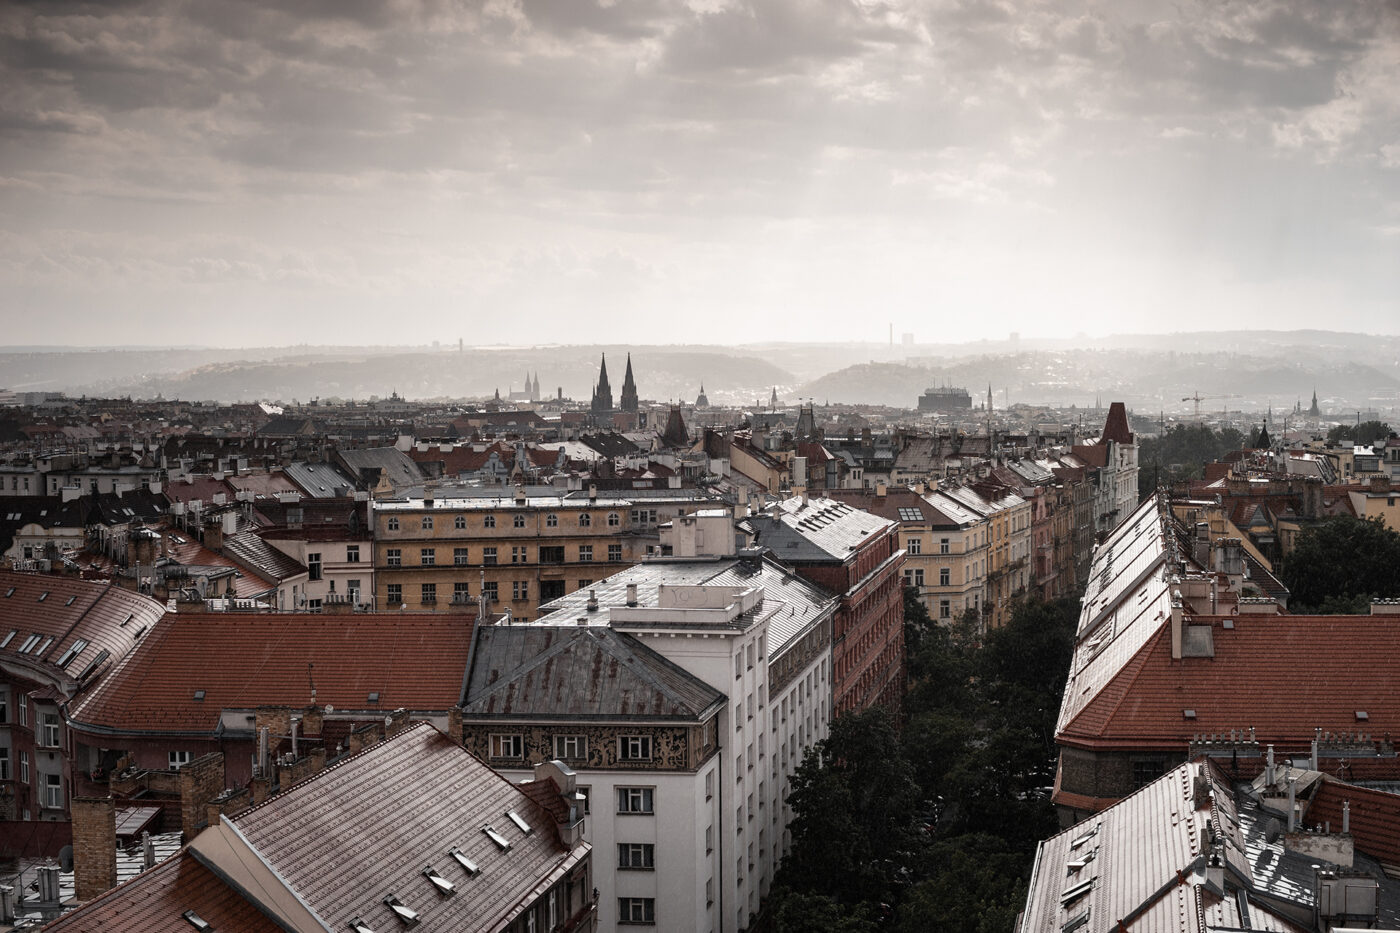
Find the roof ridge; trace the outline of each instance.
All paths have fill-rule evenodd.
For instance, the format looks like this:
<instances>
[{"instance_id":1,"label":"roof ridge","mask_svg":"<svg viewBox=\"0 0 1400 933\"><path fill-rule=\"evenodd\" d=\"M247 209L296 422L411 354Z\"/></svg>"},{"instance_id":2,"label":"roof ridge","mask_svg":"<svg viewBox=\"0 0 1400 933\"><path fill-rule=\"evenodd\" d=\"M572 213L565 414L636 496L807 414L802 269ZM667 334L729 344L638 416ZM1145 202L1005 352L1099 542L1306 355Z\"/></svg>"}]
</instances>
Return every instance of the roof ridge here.
<instances>
[{"instance_id":1,"label":"roof ridge","mask_svg":"<svg viewBox=\"0 0 1400 933\"><path fill-rule=\"evenodd\" d=\"M1091 709L1108 705L1106 701L1100 702L1110 688L1122 682L1124 688L1117 698L1107 710L1103 720L1104 725L1099 727L1095 733L1101 736L1104 732L1107 724L1116 714L1119 708L1130 693L1132 685L1145 668L1148 655L1155 649L1169 623L1169 619L1160 624L1157 632L1145 639L1144 643L1124 665L1099 689L1097 693L1065 726L1062 732L1068 732L1073 725Z\"/></svg>"},{"instance_id":2,"label":"roof ridge","mask_svg":"<svg viewBox=\"0 0 1400 933\"><path fill-rule=\"evenodd\" d=\"M536 671L573 647L579 637L589 636L591 627L575 627L567 631L568 635L530 657L523 663L505 672L495 681L484 685L480 693L466 696L463 706L499 691L497 686L504 687L516 680ZM523 626L482 626L482 633L511 630L510 629L531 631L536 627L527 628ZM538 627L564 629L564 626ZM466 676L472 675L469 669Z\"/></svg>"}]
</instances>

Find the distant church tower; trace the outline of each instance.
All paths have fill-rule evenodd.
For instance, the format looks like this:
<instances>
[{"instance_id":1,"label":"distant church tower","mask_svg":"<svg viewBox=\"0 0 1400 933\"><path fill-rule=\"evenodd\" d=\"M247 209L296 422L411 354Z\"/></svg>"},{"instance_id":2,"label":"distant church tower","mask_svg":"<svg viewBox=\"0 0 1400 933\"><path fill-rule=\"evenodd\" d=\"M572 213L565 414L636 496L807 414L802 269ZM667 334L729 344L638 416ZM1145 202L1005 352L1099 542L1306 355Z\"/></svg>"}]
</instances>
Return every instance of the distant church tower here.
<instances>
[{"instance_id":1,"label":"distant church tower","mask_svg":"<svg viewBox=\"0 0 1400 933\"><path fill-rule=\"evenodd\" d=\"M609 412L613 410L613 398L607 374L605 353L602 357L599 378L595 388L591 403L591 412Z\"/></svg>"},{"instance_id":2,"label":"distant church tower","mask_svg":"<svg viewBox=\"0 0 1400 933\"><path fill-rule=\"evenodd\" d=\"M620 407L622 411L634 412L638 411L638 397L633 375L630 352L627 357L627 361L620 402Z\"/></svg>"},{"instance_id":3,"label":"distant church tower","mask_svg":"<svg viewBox=\"0 0 1400 933\"><path fill-rule=\"evenodd\" d=\"M774 387L770 399L770 411L776 411L778 404L778 398L776 392L776 387Z\"/></svg>"},{"instance_id":4,"label":"distant church tower","mask_svg":"<svg viewBox=\"0 0 1400 933\"><path fill-rule=\"evenodd\" d=\"M1308 414L1311 417L1315 418L1320 417L1320 411L1317 397L1316 390L1314 389L1310 408Z\"/></svg>"},{"instance_id":5,"label":"distant church tower","mask_svg":"<svg viewBox=\"0 0 1400 933\"><path fill-rule=\"evenodd\" d=\"M537 370L532 381L527 378L527 383L526 387L528 392L530 401L535 402L540 401L540 387Z\"/></svg>"},{"instance_id":6,"label":"distant church tower","mask_svg":"<svg viewBox=\"0 0 1400 933\"><path fill-rule=\"evenodd\" d=\"M700 391L695 403L695 408L706 408L710 406L702 383L700 387Z\"/></svg>"}]
</instances>

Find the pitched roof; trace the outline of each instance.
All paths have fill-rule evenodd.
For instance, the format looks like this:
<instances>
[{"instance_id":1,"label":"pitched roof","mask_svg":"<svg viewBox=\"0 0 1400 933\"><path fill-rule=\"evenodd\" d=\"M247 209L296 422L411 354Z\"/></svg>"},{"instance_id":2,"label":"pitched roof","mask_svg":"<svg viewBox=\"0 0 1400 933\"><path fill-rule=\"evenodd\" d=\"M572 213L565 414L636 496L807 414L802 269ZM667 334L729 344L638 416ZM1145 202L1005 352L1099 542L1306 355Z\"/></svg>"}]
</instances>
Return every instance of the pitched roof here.
<instances>
[{"instance_id":1,"label":"pitched roof","mask_svg":"<svg viewBox=\"0 0 1400 933\"><path fill-rule=\"evenodd\" d=\"M847 561L863 545L894 525L893 521L867 512L835 499L816 497L805 500L801 497L793 497L777 502L772 511L758 513L744 520L740 524L754 533L756 543L770 549L779 560L788 563Z\"/></svg>"},{"instance_id":2,"label":"pitched roof","mask_svg":"<svg viewBox=\"0 0 1400 933\"><path fill-rule=\"evenodd\" d=\"M278 550L253 531L246 531L224 538L223 549L226 554L244 568L249 569L269 580L280 581L308 573L308 569L290 556Z\"/></svg>"},{"instance_id":3,"label":"pitched roof","mask_svg":"<svg viewBox=\"0 0 1400 933\"><path fill-rule=\"evenodd\" d=\"M1125 406L1123 402L1112 402L1105 423L1102 439L1111 440L1120 444L1129 445L1134 442L1134 437L1129 427Z\"/></svg>"},{"instance_id":4,"label":"pitched roof","mask_svg":"<svg viewBox=\"0 0 1400 933\"><path fill-rule=\"evenodd\" d=\"M423 474L414 461L401 451L393 447L379 447L377 448L341 449L336 453L343 464L360 476L364 475L363 471L376 469L386 476L391 484L396 488L421 483L424 478Z\"/></svg>"},{"instance_id":5,"label":"pitched roof","mask_svg":"<svg viewBox=\"0 0 1400 933\"><path fill-rule=\"evenodd\" d=\"M297 490L312 498L331 498L336 496L338 487L356 488L356 479L348 474L335 463L299 461L284 465L282 475L293 490Z\"/></svg>"},{"instance_id":6,"label":"pitched roof","mask_svg":"<svg viewBox=\"0 0 1400 933\"><path fill-rule=\"evenodd\" d=\"M706 713L725 701L724 695L627 634L600 626L479 626L463 711L469 716L541 718L561 717L701 721Z\"/></svg>"},{"instance_id":7,"label":"pitched roof","mask_svg":"<svg viewBox=\"0 0 1400 933\"><path fill-rule=\"evenodd\" d=\"M305 705L309 700L308 664L312 664L318 702L343 710L444 710L459 702L467 662L470 616L449 613L249 614L171 614L152 629L123 665L71 706L69 718L79 725L125 731L204 733L216 729L223 709L249 709L265 705ZM378 693L378 703L368 702L370 693ZM196 690L204 690L204 699L194 700Z\"/></svg>"}]
</instances>

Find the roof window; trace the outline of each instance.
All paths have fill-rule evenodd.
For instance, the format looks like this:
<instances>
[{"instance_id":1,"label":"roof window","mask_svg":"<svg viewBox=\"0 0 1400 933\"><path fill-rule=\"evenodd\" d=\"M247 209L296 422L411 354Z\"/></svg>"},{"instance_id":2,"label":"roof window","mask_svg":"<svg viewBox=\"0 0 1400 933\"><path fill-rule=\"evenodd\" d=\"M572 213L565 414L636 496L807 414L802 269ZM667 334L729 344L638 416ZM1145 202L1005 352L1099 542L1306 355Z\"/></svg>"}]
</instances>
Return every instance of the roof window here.
<instances>
[{"instance_id":1,"label":"roof window","mask_svg":"<svg viewBox=\"0 0 1400 933\"><path fill-rule=\"evenodd\" d=\"M376 932L357 915L350 920L349 924L353 933L374 933Z\"/></svg>"},{"instance_id":2,"label":"roof window","mask_svg":"<svg viewBox=\"0 0 1400 933\"><path fill-rule=\"evenodd\" d=\"M1063 892L1059 901L1063 907L1068 905L1089 892L1093 886L1094 880L1091 878L1074 885Z\"/></svg>"},{"instance_id":3,"label":"roof window","mask_svg":"<svg viewBox=\"0 0 1400 933\"><path fill-rule=\"evenodd\" d=\"M46 652L55 640L53 637L49 637L43 641L43 643L33 652L37 655L41 655Z\"/></svg>"},{"instance_id":4,"label":"roof window","mask_svg":"<svg viewBox=\"0 0 1400 933\"><path fill-rule=\"evenodd\" d=\"M379 703L380 699L380 691L372 691L367 696L367 702L373 704Z\"/></svg>"},{"instance_id":5,"label":"roof window","mask_svg":"<svg viewBox=\"0 0 1400 933\"><path fill-rule=\"evenodd\" d=\"M103 649L89 663L78 675L79 681L84 680L92 674L110 655L109 650Z\"/></svg>"},{"instance_id":6,"label":"roof window","mask_svg":"<svg viewBox=\"0 0 1400 933\"><path fill-rule=\"evenodd\" d=\"M416 926L419 922L419 914L407 906L392 893L383 898L383 903L387 905L404 926L409 927Z\"/></svg>"},{"instance_id":7,"label":"roof window","mask_svg":"<svg viewBox=\"0 0 1400 933\"><path fill-rule=\"evenodd\" d=\"M1097 850L1095 849L1090 851L1081 858L1073 859L1067 863L1067 874L1074 873L1081 870L1094 860Z\"/></svg>"},{"instance_id":8,"label":"roof window","mask_svg":"<svg viewBox=\"0 0 1400 933\"><path fill-rule=\"evenodd\" d=\"M7 647L16 635L18 630L11 630L0 642L0 648Z\"/></svg>"},{"instance_id":9,"label":"roof window","mask_svg":"<svg viewBox=\"0 0 1400 933\"><path fill-rule=\"evenodd\" d=\"M119 623L121 627L124 627L134 619L134 613L130 613L123 622Z\"/></svg>"},{"instance_id":10,"label":"roof window","mask_svg":"<svg viewBox=\"0 0 1400 933\"><path fill-rule=\"evenodd\" d=\"M445 896L450 896L456 893L455 885L437 872L431 865L427 865L422 871L423 876L427 878L438 892Z\"/></svg>"},{"instance_id":11,"label":"roof window","mask_svg":"<svg viewBox=\"0 0 1400 933\"><path fill-rule=\"evenodd\" d=\"M64 667L69 663L88 645L88 641L82 639L78 639L61 655L57 662L57 666Z\"/></svg>"},{"instance_id":12,"label":"roof window","mask_svg":"<svg viewBox=\"0 0 1400 933\"><path fill-rule=\"evenodd\" d=\"M193 694L193 699L197 701L204 701L207 692L203 689L196 689Z\"/></svg>"},{"instance_id":13,"label":"roof window","mask_svg":"<svg viewBox=\"0 0 1400 933\"><path fill-rule=\"evenodd\" d=\"M511 844L506 838L492 827L488 825L481 830L503 851L508 851Z\"/></svg>"},{"instance_id":14,"label":"roof window","mask_svg":"<svg viewBox=\"0 0 1400 933\"><path fill-rule=\"evenodd\" d=\"M1070 846L1071 849L1076 849L1092 839L1098 832L1099 826L1095 825L1093 828L1071 841Z\"/></svg>"},{"instance_id":15,"label":"roof window","mask_svg":"<svg viewBox=\"0 0 1400 933\"><path fill-rule=\"evenodd\" d=\"M1189 720L1193 720L1197 718L1197 713L1195 709L1191 708L1185 708L1183 711L1183 717Z\"/></svg>"},{"instance_id":16,"label":"roof window","mask_svg":"<svg viewBox=\"0 0 1400 933\"><path fill-rule=\"evenodd\" d=\"M454 846L447 853L467 872L470 877L480 873L480 867L463 853L458 847Z\"/></svg>"},{"instance_id":17,"label":"roof window","mask_svg":"<svg viewBox=\"0 0 1400 933\"><path fill-rule=\"evenodd\" d=\"M50 592L45 591L40 594L37 600L39 602L45 601Z\"/></svg>"},{"instance_id":18,"label":"roof window","mask_svg":"<svg viewBox=\"0 0 1400 933\"><path fill-rule=\"evenodd\" d=\"M76 595L71 595L65 602L65 606L72 606L76 599Z\"/></svg>"},{"instance_id":19,"label":"roof window","mask_svg":"<svg viewBox=\"0 0 1400 933\"><path fill-rule=\"evenodd\" d=\"M507 811L507 815L511 820L524 834L529 835L532 831L531 826L513 809Z\"/></svg>"},{"instance_id":20,"label":"roof window","mask_svg":"<svg viewBox=\"0 0 1400 933\"><path fill-rule=\"evenodd\" d=\"M1090 917L1090 910L1086 908L1083 912L1073 917L1064 923L1061 928L1062 933L1072 933L1087 924Z\"/></svg>"},{"instance_id":21,"label":"roof window","mask_svg":"<svg viewBox=\"0 0 1400 933\"><path fill-rule=\"evenodd\" d=\"M192 910L187 910L183 912L182 916L194 929L208 933L212 933L214 927Z\"/></svg>"},{"instance_id":22,"label":"roof window","mask_svg":"<svg viewBox=\"0 0 1400 933\"><path fill-rule=\"evenodd\" d=\"M139 639L143 635L146 630L147 626L143 624L135 629L132 633L132 639Z\"/></svg>"},{"instance_id":23,"label":"roof window","mask_svg":"<svg viewBox=\"0 0 1400 933\"><path fill-rule=\"evenodd\" d=\"M25 641L18 650L21 653L27 653L38 643L41 638L41 636L37 634L31 634Z\"/></svg>"},{"instance_id":24,"label":"roof window","mask_svg":"<svg viewBox=\"0 0 1400 933\"><path fill-rule=\"evenodd\" d=\"M1365 710L1357 710L1355 713L1355 720L1364 722L1369 720L1369 713Z\"/></svg>"}]
</instances>

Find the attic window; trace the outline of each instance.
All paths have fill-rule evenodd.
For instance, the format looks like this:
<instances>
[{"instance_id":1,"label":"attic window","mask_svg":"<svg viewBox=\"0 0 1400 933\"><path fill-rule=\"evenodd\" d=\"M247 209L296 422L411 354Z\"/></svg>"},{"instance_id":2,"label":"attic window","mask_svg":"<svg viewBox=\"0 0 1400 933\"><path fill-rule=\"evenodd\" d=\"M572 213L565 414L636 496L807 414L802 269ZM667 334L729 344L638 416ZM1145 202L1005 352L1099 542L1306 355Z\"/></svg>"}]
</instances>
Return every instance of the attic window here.
<instances>
[{"instance_id":1,"label":"attic window","mask_svg":"<svg viewBox=\"0 0 1400 933\"><path fill-rule=\"evenodd\" d=\"M8 598L12 597L15 591L15 587L11 586L7 590L4 597Z\"/></svg>"},{"instance_id":2,"label":"attic window","mask_svg":"<svg viewBox=\"0 0 1400 933\"><path fill-rule=\"evenodd\" d=\"M1098 832L1099 826L1097 824L1091 829L1070 842L1070 849L1077 849L1092 839Z\"/></svg>"},{"instance_id":3,"label":"attic window","mask_svg":"<svg viewBox=\"0 0 1400 933\"><path fill-rule=\"evenodd\" d=\"M1189 720L1193 720L1197 718L1196 710L1191 708L1183 709L1183 717Z\"/></svg>"},{"instance_id":4,"label":"attic window","mask_svg":"<svg viewBox=\"0 0 1400 933\"><path fill-rule=\"evenodd\" d=\"M1062 894L1060 900L1061 905L1063 908L1089 892L1093 886L1094 880L1091 878L1077 884L1065 890Z\"/></svg>"},{"instance_id":5,"label":"attic window","mask_svg":"<svg viewBox=\"0 0 1400 933\"><path fill-rule=\"evenodd\" d=\"M480 872L479 866L464 854L458 847L454 846L449 850L448 854L467 872L469 876L474 876Z\"/></svg>"},{"instance_id":6,"label":"attic window","mask_svg":"<svg viewBox=\"0 0 1400 933\"><path fill-rule=\"evenodd\" d=\"M375 931L362 920L359 916L356 916L349 921L350 929L355 933L375 933Z\"/></svg>"},{"instance_id":7,"label":"attic window","mask_svg":"<svg viewBox=\"0 0 1400 933\"><path fill-rule=\"evenodd\" d=\"M45 601L50 592L45 591L40 594L37 600L39 602Z\"/></svg>"},{"instance_id":8,"label":"attic window","mask_svg":"<svg viewBox=\"0 0 1400 933\"><path fill-rule=\"evenodd\" d=\"M510 843L503 835L496 831L493 827L488 825L481 830L503 851L508 851L510 848Z\"/></svg>"},{"instance_id":9,"label":"attic window","mask_svg":"<svg viewBox=\"0 0 1400 933\"><path fill-rule=\"evenodd\" d=\"M422 873L433 885L438 892L445 896L450 896L456 893L455 885L439 874L435 870L430 864L423 869Z\"/></svg>"},{"instance_id":10,"label":"attic window","mask_svg":"<svg viewBox=\"0 0 1400 933\"><path fill-rule=\"evenodd\" d=\"M373 704L379 703L380 699L380 693L377 691L368 693L367 698L367 702Z\"/></svg>"},{"instance_id":11,"label":"attic window","mask_svg":"<svg viewBox=\"0 0 1400 933\"><path fill-rule=\"evenodd\" d=\"M214 929L213 925L201 918L194 910L187 910L183 912L182 916L194 929L211 933Z\"/></svg>"},{"instance_id":12,"label":"attic window","mask_svg":"<svg viewBox=\"0 0 1400 933\"><path fill-rule=\"evenodd\" d=\"M133 631L132 635L133 639L138 639L144 634L146 627L144 624L139 626Z\"/></svg>"},{"instance_id":13,"label":"attic window","mask_svg":"<svg viewBox=\"0 0 1400 933\"><path fill-rule=\"evenodd\" d=\"M7 647L16 635L18 630L11 630L0 642L0 648Z\"/></svg>"},{"instance_id":14,"label":"attic window","mask_svg":"<svg viewBox=\"0 0 1400 933\"><path fill-rule=\"evenodd\" d=\"M19 653L28 653L39 641L41 636L37 634L31 634L18 649Z\"/></svg>"},{"instance_id":15,"label":"attic window","mask_svg":"<svg viewBox=\"0 0 1400 933\"><path fill-rule=\"evenodd\" d=\"M532 831L531 826L513 809L507 811L507 815L512 821L524 834L529 835Z\"/></svg>"},{"instance_id":16,"label":"attic window","mask_svg":"<svg viewBox=\"0 0 1400 933\"><path fill-rule=\"evenodd\" d=\"M1362 710L1357 710L1355 713L1355 720L1364 722L1369 720L1369 715L1368 711Z\"/></svg>"},{"instance_id":17,"label":"attic window","mask_svg":"<svg viewBox=\"0 0 1400 933\"><path fill-rule=\"evenodd\" d=\"M124 627L131 622L134 618L134 613L130 613L124 621L120 623L120 627Z\"/></svg>"},{"instance_id":18,"label":"attic window","mask_svg":"<svg viewBox=\"0 0 1400 933\"><path fill-rule=\"evenodd\" d=\"M1234 620L1228 618L1223 620L1222 627L1227 630L1233 630L1235 626L1234 625Z\"/></svg>"},{"instance_id":19,"label":"attic window","mask_svg":"<svg viewBox=\"0 0 1400 933\"><path fill-rule=\"evenodd\" d=\"M65 606L72 606L76 599L75 595L68 598L65 602Z\"/></svg>"},{"instance_id":20,"label":"attic window","mask_svg":"<svg viewBox=\"0 0 1400 933\"><path fill-rule=\"evenodd\" d=\"M912 522L921 522L923 519L923 515L920 509L911 507L901 507L897 510L901 521Z\"/></svg>"},{"instance_id":21,"label":"attic window","mask_svg":"<svg viewBox=\"0 0 1400 933\"><path fill-rule=\"evenodd\" d=\"M1097 850L1095 848L1081 858L1071 860L1067 864L1067 874L1075 873L1083 869L1095 858Z\"/></svg>"},{"instance_id":22,"label":"attic window","mask_svg":"<svg viewBox=\"0 0 1400 933\"><path fill-rule=\"evenodd\" d=\"M102 662L106 660L110 654L108 650L102 649L97 655L78 675L78 680L84 680L94 672Z\"/></svg>"},{"instance_id":23,"label":"attic window","mask_svg":"<svg viewBox=\"0 0 1400 933\"><path fill-rule=\"evenodd\" d=\"M204 701L207 692L203 689L199 689L194 691L193 695L193 699L197 701Z\"/></svg>"},{"instance_id":24,"label":"attic window","mask_svg":"<svg viewBox=\"0 0 1400 933\"><path fill-rule=\"evenodd\" d=\"M1090 916L1090 911L1087 909L1067 921L1061 927L1062 933L1072 933L1088 923Z\"/></svg>"},{"instance_id":25,"label":"attic window","mask_svg":"<svg viewBox=\"0 0 1400 933\"><path fill-rule=\"evenodd\" d=\"M33 652L37 655L42 655L47 651L54 641L54 637L49 637L43 641L43 643Z\"/></svg>"},{"instance_id":26,"label":"attic window","mask_svg":"<svg viewBox=\"0 0 1400 933\"><path fill-rule=\"evenodd\" d=\"M408 927L416 926L419 922L419 914L401 902L392 892L383 899L383 903L389 907L402 924Z\"/></svg>"},{"instance_id":27,"label":"attic window","mask_svg":"<svg viewBox=\"0 0 1400 933\"><path fill-rule=\"evenodd\" d=\"M60 657L57 662L57 666L64 667L69 663L88 645L88 641L81 639L77 639Z\"/></svg>"}]
</instances>

